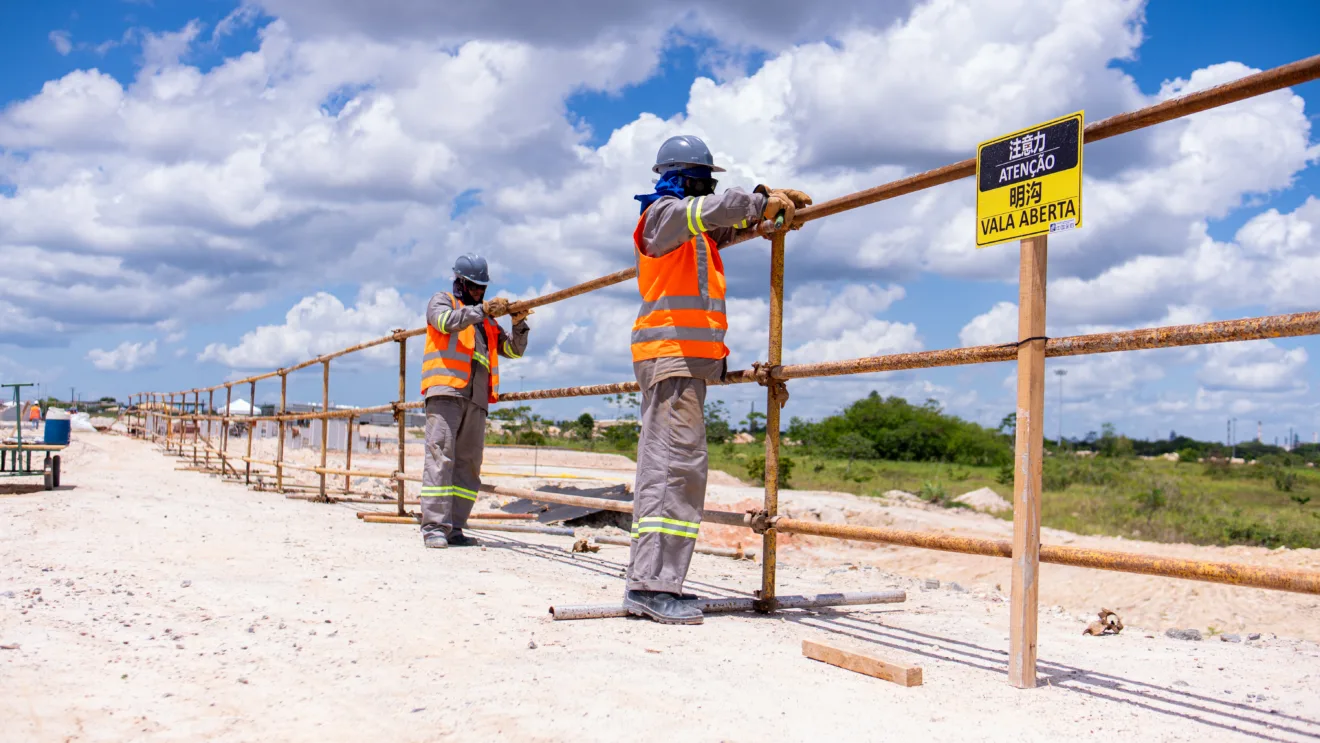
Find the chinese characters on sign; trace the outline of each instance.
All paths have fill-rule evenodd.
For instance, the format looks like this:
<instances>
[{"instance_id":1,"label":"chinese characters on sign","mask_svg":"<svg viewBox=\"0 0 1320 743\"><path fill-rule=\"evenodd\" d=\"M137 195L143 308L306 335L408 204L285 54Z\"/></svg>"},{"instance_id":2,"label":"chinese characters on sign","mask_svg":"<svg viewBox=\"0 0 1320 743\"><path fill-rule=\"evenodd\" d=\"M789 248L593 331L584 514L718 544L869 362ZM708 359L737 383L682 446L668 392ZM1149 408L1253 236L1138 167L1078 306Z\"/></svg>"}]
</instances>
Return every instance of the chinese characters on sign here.
<instances>
[{"instance_id":1,"label":"chinese characters on sign","mask_svg":"<svg viewBox=\"0 0 1320 743\"><path fill-rule=\"evenodd\" d=\"M977 168L977 246L982 247L997 243L1082 227L1082 150L1083 112L1073 114L983 143L978 147Z\"/></svg>"}]
</instances>

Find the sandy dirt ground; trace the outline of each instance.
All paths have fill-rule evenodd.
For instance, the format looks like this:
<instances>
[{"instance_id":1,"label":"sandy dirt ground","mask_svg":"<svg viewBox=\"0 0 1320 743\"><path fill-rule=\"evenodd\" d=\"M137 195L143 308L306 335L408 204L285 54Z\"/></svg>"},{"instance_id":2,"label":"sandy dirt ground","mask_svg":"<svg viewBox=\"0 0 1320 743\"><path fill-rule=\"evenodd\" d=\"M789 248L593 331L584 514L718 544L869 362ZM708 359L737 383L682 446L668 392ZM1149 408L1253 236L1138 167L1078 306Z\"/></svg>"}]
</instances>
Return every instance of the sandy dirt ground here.
<instances>
[{"instance_id":1,"label":"sandy dirt ground","mask_svg":"<svg viewBox=\"0 0 1320 743\"><path fill-rule=\"evenodd\" d=\"M553 623L545 612L552 604L617 602L628 550L611 546L592 556L568 553L566 538L484 533L485 548L424 551L415 527L361 524L351 513L362 506L292 501L188 470L147 443L110 435L78 436L65 461L64 489L45 493L16 480L0 484L0 741L340 740L879 740L913 735L922 740L1316 740L1320 733L1320 646L1297 637L1316 624L1315 599L1148 579L1044 568L1043 601L1068 607L1041 614L1041 688L1021 692L1006 684L1007 609L1004 564L943 554L790 541L780 565L780 593L898 589L909 592L906 604L776 614L710 616L701 627L667 627L629 618ZM867 504L836 494L786 493L785 504L800 514L1001 535L1006 525L990 516L929 510L901 503ZM849 645L923 668L925 685L908 689L802 658L804 638ZM744 595L758 583L759 564L697 555L688 587L707 595ZM1196 626L1197 605L1230 605L1259 640L1190 642L1163 637L1164 626ZM1124 613L1120 599L1135 603L1119 636L1083 637L1080 614L1104 605ZM1314 564L1314 555L1225 550L1199 553L1274 564ZM737 504L757 497L754 488L713 486L711 503ZM1196 548L1101 540L1106 546L1187 552ZM1178 621L1136 621L1155 602ZM1047 541L1093 541L1050 532ZM1053 595L1054 584L1087 583Z\"/></svg>"}]
</instances>

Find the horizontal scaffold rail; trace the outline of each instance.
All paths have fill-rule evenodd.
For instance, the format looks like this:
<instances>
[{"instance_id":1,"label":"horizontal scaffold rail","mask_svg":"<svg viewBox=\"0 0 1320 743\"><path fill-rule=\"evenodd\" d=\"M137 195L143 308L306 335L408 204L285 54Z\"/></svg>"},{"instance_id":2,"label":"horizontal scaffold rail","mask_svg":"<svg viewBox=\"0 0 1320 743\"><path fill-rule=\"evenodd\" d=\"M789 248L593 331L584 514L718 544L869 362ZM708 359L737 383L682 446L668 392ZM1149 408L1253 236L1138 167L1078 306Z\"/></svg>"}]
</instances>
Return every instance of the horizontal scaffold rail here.
<instances>
[{"instance_id":1,"label":"horizontal scaffold rail","mask_svg":"<svg viewBox=\"0 0 1320 743\"><path fill-rule=\"evenodd\" d=\"M1136 111L1116 115L1089 125L1084 130L1084 141L1088 144L1310 81L1320 78L1320 54L1299 61L1250 75L1209 89L1170 99ZM966 178L975 174L975 158L965 160L801 209L796 212L795 223L800 224ZM212 386L171 393L155 393L167 396L208 392L285 375L354 352L424 334L424 328L396 331L388 335L305 361L290 367ZM623 282L636 277L636 267L625 269L560 290L509 304L510 313L543 306ZM767 234L773 227L767 222L745 232L724 247Z\"/></svg>"},{"instance_id":2,"label":"horizontal scaffold rail","mask_svg":"<svg viewBox=\"0 0 1320 743\"><path fill-rule=\"evenodd\" d=\"M1046 357L1062 357L1266 339L1320 334L1320 315L1319 311L1193 324L1050 338L1046 343ZM773 367L765 372L774 379L783 380L1016 361L1017 343L893 354L845 360ZM371 413L424 407L422 401L373 407L265 416L227 416L181 413L168 414L161 417L179 420L284 421L355 417ZM640 391L636 381L501 394L501 402L511 402L614 394ZM760 382L754 370L739 370L728 373L724 385Z\"/></svg>"}]
</instances>

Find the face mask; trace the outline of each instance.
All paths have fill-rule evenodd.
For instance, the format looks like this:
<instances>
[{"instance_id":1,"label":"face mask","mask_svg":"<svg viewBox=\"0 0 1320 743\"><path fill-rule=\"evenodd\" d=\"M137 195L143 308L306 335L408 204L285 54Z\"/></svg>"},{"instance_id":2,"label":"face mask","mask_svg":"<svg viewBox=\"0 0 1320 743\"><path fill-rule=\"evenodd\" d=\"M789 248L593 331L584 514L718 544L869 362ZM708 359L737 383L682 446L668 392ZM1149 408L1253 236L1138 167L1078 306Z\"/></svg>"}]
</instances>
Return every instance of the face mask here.
<instances>
[{"instance_id":1,"label":"face mask","mask_svg":"<svg viewBox=\"0 0 1320 743\"><path fill-rule=\"evenodd\" d=\"M711 195L715 192L715 188L718 184L718 180L713 178L700 178L686 177L684 183L684 189L685 195L697 197Z\"/></svg>"},{"instance_id":2,"label":"face mask","mask_svg":"<svg viewBox=\"0 0 1320 743\"><path fill-rule=\"evenodd\" d=\"M466 305L473 305L481 303L485 292L485 286L470 283L461 278L456 278L454 284L454 292Z\"/></svg>"}]
</instances>

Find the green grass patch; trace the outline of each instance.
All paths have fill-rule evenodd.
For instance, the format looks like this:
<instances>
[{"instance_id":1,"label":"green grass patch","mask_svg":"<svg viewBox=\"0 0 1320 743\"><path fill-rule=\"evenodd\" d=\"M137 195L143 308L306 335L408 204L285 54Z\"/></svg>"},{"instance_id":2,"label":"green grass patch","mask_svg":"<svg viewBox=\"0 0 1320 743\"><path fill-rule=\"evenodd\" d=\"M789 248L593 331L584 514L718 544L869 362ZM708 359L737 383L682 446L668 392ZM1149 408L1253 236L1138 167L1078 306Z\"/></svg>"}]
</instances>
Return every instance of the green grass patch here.
<instances>
[{"instance_id":1,"label":"green grass patch","mask_svg":"<svg viewBox=\"0 0 1320 743\"><path fill-rule=\"evenodd\" d=\"M1116 536L1153 541L1225 546L1235 544L1269 547L1320 548L1320 497L1320 474L1313 468L1272 464L1267 461L1254 465L1211 465L1119 458L1074 458L1062 455L1049 457L1044 466L1043 525L1082 534ZM902 490L947 507L960 494L987 486L1012 501L1012 471L1010 467L837 458L807 453L804 447L784 447L793 465L787 484L798 490L829 490L876 497L891 489ZM764 449L762 444L711 445L711 467L754 482L764 470Z\"/></svg>"}]
</instances>

